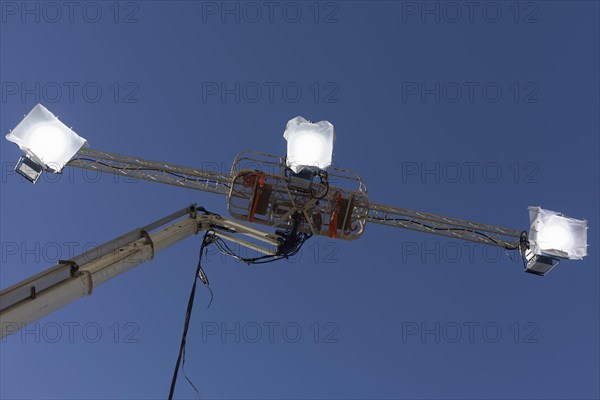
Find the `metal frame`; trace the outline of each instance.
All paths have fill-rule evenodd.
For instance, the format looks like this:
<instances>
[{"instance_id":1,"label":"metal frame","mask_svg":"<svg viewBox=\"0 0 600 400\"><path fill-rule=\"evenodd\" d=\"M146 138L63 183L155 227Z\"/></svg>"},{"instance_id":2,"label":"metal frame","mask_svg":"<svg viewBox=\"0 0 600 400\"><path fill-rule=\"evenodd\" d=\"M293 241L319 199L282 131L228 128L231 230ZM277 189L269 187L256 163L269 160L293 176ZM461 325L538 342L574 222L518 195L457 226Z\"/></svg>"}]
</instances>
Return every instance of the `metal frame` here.
<instances>
[{"instance_id":1,"label":"metal frame","mask_svg":"<svg viewBox=\"0 0 600 400\"><path fill-rule=\"evenodd\" d=\"M292 217L296 211L304 216L300 229L318 235L347 240L356 239L362 235L368 222L383 225L413 230L510 249L519 248L522 231L390 206L369 201L367 188L363 180L353 172L331 166L327 171L330 185L327 195L318 199L308 193L290 188L287 182L288 173L284 158L264 153L248 151L239 153L235 159L230 174L208 171L83 148L67 165L77 167L224 195L228 196L228 210L234 218L275 228L290 229L294 222ZM265 215L255 217L250 210L256 195L256 185L245 185L244 180L251 176L256 180L262 177L272 190L268 211ZM341 222L341 226L350 229L339 229L331 227L334 214L340 211L340 198L352 204L352 210L344 215L349 220ZM321 222L319 227L315 222L317 214ZM317 184L317 188L324 189Z\"/></svg>"},{"instance_id":2,"label":"metal frame","mask_svg":"<svg viewBox=\"0 0 600 400\"><path fill-rule=\"evenodd\" d=\"M193 189L225 195L229 194L229 187L231 180L230 175L186 167L134 157L130 157L86 148L82 148L67 165L68 166L98 171L128 177Z\"/></svg>"},{"instance_id":3,"label":"metal frame","mask_svg":"<svg viewBox=\"0 0 600 400\"><path fill-rule=\"evenodd\" d=\"M331 166L327 171L329 187L315 183L317 193L327 193L317 197L310 193L290 187L288 180L290 171L286 166L284 158L258 152L246 151L239 154L234 161L232 168L232 176L231 191L228 197L228 210L234 218L246 221L251 219L248 211L252 204L256 191L255 187L243 183L250 177L256 180L262 177L265 183L271 186L272 191L268 213L262 218L252 219L256 223L278 228L290 229L294 224L293 215L300 212L304 217L299 230L322 236L328 236L330 232L331 215L340 209L336 198L352 199L353 209L344 215L349 221L343 221L342 225L352 225L354 229L340 231L335 237L340 239L351 240L356 239L364 233L368 211L367 187L360 177L352 172ZM318 227L315 221L317 214L321 222ZM338 184L335 188L332 183Z\"/></svg>"},{"instance_id":4,"label":"metal frame","mask_svg":"<svg viewBox=\"0 0 600 400\"><path fill-rule=\"evenodd\" d=\"M400 208L370 202L370 208L368 221L379 224L419 231L488 245L501 247L507 249L519 249L523 231L511 229L454 218Z\"/></svg>"}]
</instances>

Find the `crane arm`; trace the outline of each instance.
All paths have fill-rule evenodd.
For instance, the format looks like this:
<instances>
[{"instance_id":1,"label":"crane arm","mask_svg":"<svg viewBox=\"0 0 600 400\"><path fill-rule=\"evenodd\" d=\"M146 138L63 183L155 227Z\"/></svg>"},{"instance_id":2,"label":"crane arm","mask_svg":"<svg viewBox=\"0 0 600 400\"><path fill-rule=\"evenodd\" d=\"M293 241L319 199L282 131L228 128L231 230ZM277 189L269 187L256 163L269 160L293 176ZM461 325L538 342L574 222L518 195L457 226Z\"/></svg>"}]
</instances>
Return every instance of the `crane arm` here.
<instances>
[{"instance_id":1,"label":"crane arm","mask_svg":"<svg viewBox=\"0 0 600 400\"><path fill-rule=\"evenodd\" d=\"M96 287L144 262L152 260L155 254L176 243L203 230L210 230L223 239L245 246L267 255L274 255L280 240L276 235L223 218L219 215L201 212L202 210L193 205L169 215L155 222L120 236L106 243L67 261L59 261L57 265L5 289L0 292L0 338L4 337L80 298L92 294ZM242 239L239 235L252 239L253 241Z\"/></svg>"}]
</instances>

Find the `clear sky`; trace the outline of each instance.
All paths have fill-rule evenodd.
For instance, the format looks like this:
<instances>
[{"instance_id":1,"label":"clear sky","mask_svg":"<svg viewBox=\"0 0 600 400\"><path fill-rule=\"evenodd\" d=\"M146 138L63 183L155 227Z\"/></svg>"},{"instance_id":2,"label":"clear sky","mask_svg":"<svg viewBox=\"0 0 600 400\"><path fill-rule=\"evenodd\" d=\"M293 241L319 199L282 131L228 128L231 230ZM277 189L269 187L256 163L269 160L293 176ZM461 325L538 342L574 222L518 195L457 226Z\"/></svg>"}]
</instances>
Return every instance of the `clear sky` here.
<instances>
[{"instance_id":1,"label":"clear sky","mask_svg":"<svg viewBox=\"0 0 600 400\"><path fill-rule=\"evenodd\" d=\"M208 293L200 287L188 336L186 371L204 398L495 398L599 398L599 351L599 5L597 1L471 2L341 1L251 2L141 1L51 2L2 1L0 34L1 132L6 135L38 101L45 105L97 149L195 167L227 170L237 152L248 149L284 155L284 124L296 115L336 125L335 164L358 172L366 182L373 201L519 229L528 229L527 206L538 205L589 221L589 256L583 261L565 262L544 279L523 272L520 263L499 251L416 232L371 225L356 243L313 237L295 260L251 267L220 257L213 248L205 265L216 298L207 311ZM106 399L166 398L201 239L198 235L167 249L153 260L98 288L93 295L70 305L0 343L0 398ZM7 287L64 259L195 202L226 216L225 197L146 182L134 182L67 169L60 177L45 176L33 187L11 171L21 152L2 138L1 143L1 288ZM175 397L195 399L195 392L181 374Z\"/></svg>"}]
</instances>

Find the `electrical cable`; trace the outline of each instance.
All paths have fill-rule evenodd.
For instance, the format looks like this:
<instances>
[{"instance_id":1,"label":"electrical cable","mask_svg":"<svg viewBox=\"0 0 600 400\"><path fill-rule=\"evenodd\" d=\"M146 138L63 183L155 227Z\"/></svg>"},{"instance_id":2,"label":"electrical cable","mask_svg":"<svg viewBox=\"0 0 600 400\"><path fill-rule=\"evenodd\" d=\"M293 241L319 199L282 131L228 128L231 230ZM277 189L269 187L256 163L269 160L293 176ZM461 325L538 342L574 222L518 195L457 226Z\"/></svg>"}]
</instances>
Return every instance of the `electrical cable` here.
<instances>
[{"instance_id":1,"label":"electrical cable","mask_svg":"<svg viewBox=\"0 0 600 400\"><path fill-rule=\"evenodd\" d=\"M329 183L328 179L328 175L326 171L319 171L318 175L320 180L320 185L325 185L325 189L324 193L320 196L318 196L314 193L312 189L310 193L312 198L319 200L323 199L324 198L328 195L330 186Z\"/></svg>"},{"instance_id":2,"label":"electrical cable","mask_svg":"<svg viewBox=\"0 0 600 400\"><path fill-rule=\"evenodd\" d=\"M464 231L473 233L481 236L486 238L495 244L500 244L494 238L482 232L473 229L467 228L441 228L426 224L419 221L414 220L405 218L381 218L371 217L374 219L382 221L397 221L408 222L413 224L422 226L429 229L443 231ZM507 246L502 247L507 250L516 250L520 248L520 242L519 245Z\"/></svg>"},{"instance_id":3,"label":"electrical cable","mask_svg":"<svg viewBox=\"0 0 600 400\"><path fill-rule=\"evenodd\" d=\"M294 224L292 230L288 232L280 232L283 239L279 246L276 254L272 255L268 255L252 258L244 258L234 252L223 239L218 236L214 229L208 229L205 233L200 248L198 262L194 279L187 306L182 337L179 351L171 383L168 400L172 400L175 388L180 364L186 379L199 396L199 391L186 374L185 369L185 360L187 337L196 290L198 280L200 280L209 291L211 296L208 306L209 308L213 298L213 294L210 288L208 278L202 267L202 257L205 255L207 247L212 244L215 244L219 251L236 259L251 264L262 264L288 258L298 253L303 245L313 234L308 233L298 232L299 222L301 218L300 214L294 213ZM201 207L195 209L208 215L219 215L210 212Z\"/></svg>"},{"instance_id":4,"label":"electrical cable","mask_svg":"<svg viewBox=\"0 0 600 400\"><path fill-rule=\"evenodd\" d=\"M200 249L198 263L195 274L194 280L190 294L186 311L183 332L179 351L171 383L168 400L172 400L173 398L178 372L183 358L182 370L185 363L185 351L187 340L187 336L196 290L198 278L211 293L211 299L209 305L212 303L212 290L210 290L208 278L203 270L201 263L202 258L205 251L206 247L212 243L213 238L211 235L212 230L208 230L204 235ZM186 379L198 394L200 393L188 377L184 370L183 372Z\"/></svg>"},{"instance_id":5,"label":"electrical cable","mask_svg":"<svg viewBox=\"0 0 600 400\"><path fill-rule=\"evenodd\" d=\"M521 257L523 264L524 270L528 269L527 268L527 264L525 251L523 250L521 253Z\"/></svg>"},{"instance_id":6,"label":"electrical cable","mask_svg":"<svg viewBox=\"0 0 600 400\"><path fill-rule=\"evenodd\" d=\"M284 174L286 178L287 184L288 189L292 189L299 190L303 192L308 192L313 199L319 200L324 199L328 195L330 186L329 184L327 171L321 170L314 172L307 169L303 169L297 173L290 168L285 166ZM290 185L292 176L300 177L305 180L309 181L308 189L304 188L293 187ZM313 180L315 176L318 176L320 181L319 184L325 186L325 188L322 195L318 195L313 189ZM308 175L311 175L309 180Z\"/></svg>"},{"instance_id":7,"label":"electrical cable","mask_svg":"<svg viewBox=\"0 0 600 400\"><path fill-rule=\"evenodd\" d=\"M263 264L277 261L282 259L286 259L295 256L301 249L303 245L312 235L307 233L297 233L296 237L290 239L293 243L291 244L292 250L280 251L273 255L267 255L251 258L245 258L235 253L223 239L214 234L214 243L218 250L223 254L230 256L235 259L243 262L249 265L254 264Z\"/></svg>"},{"instance_id":8,"label":"electrical cable","mask_svg":"<svg viewBox=\"0 0 600 400\"><path fill-rule=\"evenodd\" d=\"M172 176L188 181L198 182L213 183L222 185L230 189L230 185L219 181L205 178L190 178L180 174L162 169L156 168L145 167L139 168L121 167L113 165L89 158L78 157L71 160L71 161L75 161L79 160L96 163L112 169L118 170L141 171L152 171L163 172Z\"/></svg>"},{"instance_id":9,"label":"electrical cable","mask_svg":"<svg viewBox=\"0 0 600 400\"><path fill-rule=\"evenodd\" d=\"M519 246L521 255L522 263L523 261L524 270L528 270L527 269L526 250L530 249L530 243L528 239L528 232L526 231L522 231L520 237L520 241Z\"/></svg>"}]
</instances>

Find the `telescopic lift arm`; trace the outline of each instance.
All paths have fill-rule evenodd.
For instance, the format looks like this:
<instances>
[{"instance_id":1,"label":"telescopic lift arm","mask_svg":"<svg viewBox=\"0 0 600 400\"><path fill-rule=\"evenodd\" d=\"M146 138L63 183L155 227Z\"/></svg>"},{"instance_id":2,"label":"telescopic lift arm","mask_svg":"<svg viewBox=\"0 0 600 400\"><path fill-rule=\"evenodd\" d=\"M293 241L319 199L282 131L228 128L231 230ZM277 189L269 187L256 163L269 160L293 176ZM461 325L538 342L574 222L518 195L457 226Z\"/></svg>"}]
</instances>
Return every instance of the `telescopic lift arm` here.
<instances>
[{"instance_id":1,"label":"telescopic lift arm","mask_svg":"<svg viewBox=\"0 0 600 400\"><path fill-rule=\"evenodd\" d=\"M4 337L66 305L82 297L91 295L96 287L142 263L153 259L155 254L180 241L201 231L211 231L220 238L236 243L266 255L274 254L279 243L277 236L204 211L194 204L150 224L127 233L67 261L59 261L57 265L1 291L0 296L0 320L1 332L0 337Z\"/></svg>"}]
</instances>

